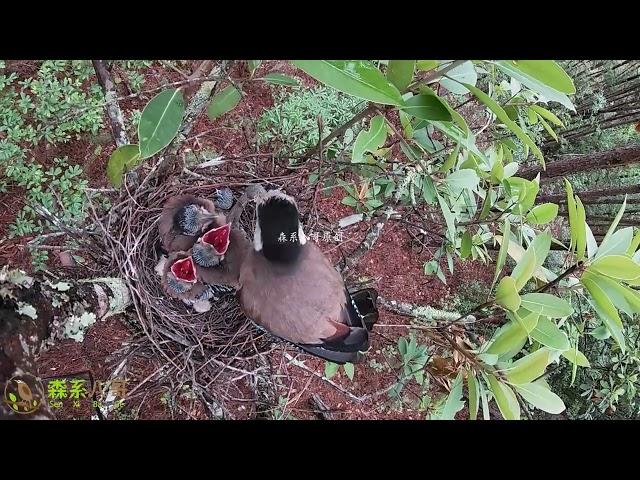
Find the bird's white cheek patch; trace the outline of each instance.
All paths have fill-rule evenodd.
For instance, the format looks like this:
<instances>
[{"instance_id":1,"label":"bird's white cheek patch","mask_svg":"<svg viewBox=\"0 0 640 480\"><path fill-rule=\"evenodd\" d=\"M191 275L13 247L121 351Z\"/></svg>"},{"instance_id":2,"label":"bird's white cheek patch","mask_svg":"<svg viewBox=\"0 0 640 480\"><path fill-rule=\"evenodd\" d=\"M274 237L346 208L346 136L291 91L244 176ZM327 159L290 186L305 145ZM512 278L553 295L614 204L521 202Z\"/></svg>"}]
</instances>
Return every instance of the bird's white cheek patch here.
<instances>
[{"instance_id":1,"label":"bird's white cheek patch","mask_svg":"<svg viewBox=\"0 0 640 480\"><path fill-rule=\"evenodd\" d=\"M261 251L263 247L261 235L261 230L258 222L256 220L256 225L254 233L254 250L259 252L260 251Z\"/></svg>"},{"instance_id":2,"label":"bird's white cheek patch","mask_svg":"<svg viewBox=\"0 0 640 480\"><path fill-rule=\"evenodd\" d=\"M301 245L305 245L307 241L307 239L304 233L302 225L299 225L298 231L298 235L299 241Z\"/></svg>"}]
</instances>

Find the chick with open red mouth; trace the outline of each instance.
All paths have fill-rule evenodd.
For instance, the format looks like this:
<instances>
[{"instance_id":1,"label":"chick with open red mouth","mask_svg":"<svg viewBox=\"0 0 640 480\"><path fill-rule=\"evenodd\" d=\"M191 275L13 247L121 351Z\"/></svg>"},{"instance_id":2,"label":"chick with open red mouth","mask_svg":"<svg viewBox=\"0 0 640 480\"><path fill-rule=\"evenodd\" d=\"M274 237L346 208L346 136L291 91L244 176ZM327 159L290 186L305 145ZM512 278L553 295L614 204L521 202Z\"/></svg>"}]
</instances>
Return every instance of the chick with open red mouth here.
<instances>
[{"instance_id":1,"label":"chick with open red mouth","mask_svg":"<svg viewBox=\"0 0 640 480\"><path fill-rule=\"evenodd\" d=\"M223 260L229 246L231 229L231 222L219 227L212 228L204 233L198 240L192 249L192 257L194 262L199 266L209 268L218 266Z\"/></svg>"}]
</instances>

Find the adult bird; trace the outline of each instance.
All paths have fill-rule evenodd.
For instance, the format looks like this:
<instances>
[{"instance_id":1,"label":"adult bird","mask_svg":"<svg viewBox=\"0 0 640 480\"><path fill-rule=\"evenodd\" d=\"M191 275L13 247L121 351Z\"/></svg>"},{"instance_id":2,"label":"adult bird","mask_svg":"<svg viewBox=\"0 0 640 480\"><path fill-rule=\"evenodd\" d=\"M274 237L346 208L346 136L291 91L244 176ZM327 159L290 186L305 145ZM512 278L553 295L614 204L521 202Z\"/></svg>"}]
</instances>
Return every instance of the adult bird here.
<instances>
[{"instance_id":1,"label":"adult bird","mask_svg":"<svg viewBox=\"0 0 640 480\"><path fill-rule=\"evenodd\" d=\"M247 241L231 239L227 255L235 260L224 274L212 268L205 281L213 283L225 283L236 287L238 300L246 315L266 331L297 346L311 354L336 363L357 362L361 360L361 352L369 348L369 331L378 318L376 305L377 293L372 289L365 289L350 295L341 277L315 243L308 242L299 220L299 214L295 199L279 191L273 190L256 195L256 222L253 245Z\"/></svg>"}]
</instances>

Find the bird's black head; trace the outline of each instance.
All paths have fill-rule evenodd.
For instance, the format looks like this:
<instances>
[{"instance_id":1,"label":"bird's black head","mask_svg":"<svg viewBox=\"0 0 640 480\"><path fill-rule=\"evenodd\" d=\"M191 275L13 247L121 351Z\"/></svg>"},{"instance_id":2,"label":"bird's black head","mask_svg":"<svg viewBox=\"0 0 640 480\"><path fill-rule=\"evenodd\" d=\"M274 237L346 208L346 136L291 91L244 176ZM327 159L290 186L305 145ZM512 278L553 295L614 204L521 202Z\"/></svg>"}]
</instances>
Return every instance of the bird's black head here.
<instances>
[{"instance_id":1,"label":"bird's black head","mask_svg":"<svg viewBox=\"0 0 640 480\"><path fill-rule=\"evenodd\" d=\"M299 257L302 247L307 241L300 223L298 210L294 199L280 191L272 190L257 201L257 217L254 238L254 249L262 252L268 260L280 263L292 263Z\"/></svg>"}]
</instances>

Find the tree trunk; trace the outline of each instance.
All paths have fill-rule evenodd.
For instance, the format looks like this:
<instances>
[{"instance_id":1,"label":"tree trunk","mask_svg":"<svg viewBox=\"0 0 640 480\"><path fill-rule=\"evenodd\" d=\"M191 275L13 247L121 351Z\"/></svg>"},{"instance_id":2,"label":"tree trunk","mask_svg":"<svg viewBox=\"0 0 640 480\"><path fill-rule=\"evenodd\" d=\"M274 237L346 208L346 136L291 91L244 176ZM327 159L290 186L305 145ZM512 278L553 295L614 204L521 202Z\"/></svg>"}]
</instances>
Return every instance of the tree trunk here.
<instances>
[{"instance_id":1,"label":"tree trunk","mask_svg":"<svg viewBox=\"0 0 640 480\"><path fill-rule=\"evenodd\" d=\"M585 204L608 203L613 203L613 201L602 202L598 199L604 198L608 198L616 196L636 194L640 193L640 185L631 185L623 187L595 190L587 190L574 193L580 197L581 201ZM566 203L566 194L564 193L557 194L539 195L537 198L537 203L544 203L548 202L557 203ZM622 203L622 199L617 203Z\"/></svg>"},{"instance_id":2,"label":"tree trunk","mask_svg":"<svg viewBox=\"0 0 640 480\"><path fill-rule=\"evenodd\" d=\"M589 171L615 167L620 167L640 163L640 144L634 145L591 154L579 155L563 155L559 159L548 164L544 172L539 165L524 169L520 172L518 176L531 180L540 172L541 180L547 178L551 178Z\"/></svg>"}]
</instances>

